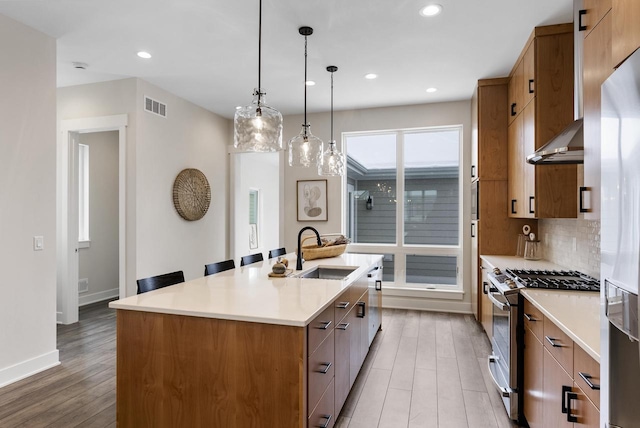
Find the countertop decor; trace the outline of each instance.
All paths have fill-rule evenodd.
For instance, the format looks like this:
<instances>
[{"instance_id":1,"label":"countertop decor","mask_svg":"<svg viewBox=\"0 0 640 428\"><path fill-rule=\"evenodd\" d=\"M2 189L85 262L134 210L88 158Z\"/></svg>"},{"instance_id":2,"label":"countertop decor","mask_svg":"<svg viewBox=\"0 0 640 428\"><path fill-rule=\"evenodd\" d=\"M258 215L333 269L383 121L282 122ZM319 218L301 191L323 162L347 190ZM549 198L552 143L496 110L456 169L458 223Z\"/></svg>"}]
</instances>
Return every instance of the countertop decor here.
<instances>
[{"instance_id":1,"label":"countertop decor","mask_svg":"<svg viewBox=\"0 0 640 428\"><path fill-rule=\"evenodd\" d=\"M207 212L209 208L211 199L211 191L210 186L206 177L199 169L189 168L181 171L175 179L173 187L173 199L174 205L179 215L186 220L191 221L195 221L201 219Z\"/></svg>"}]
</instances>

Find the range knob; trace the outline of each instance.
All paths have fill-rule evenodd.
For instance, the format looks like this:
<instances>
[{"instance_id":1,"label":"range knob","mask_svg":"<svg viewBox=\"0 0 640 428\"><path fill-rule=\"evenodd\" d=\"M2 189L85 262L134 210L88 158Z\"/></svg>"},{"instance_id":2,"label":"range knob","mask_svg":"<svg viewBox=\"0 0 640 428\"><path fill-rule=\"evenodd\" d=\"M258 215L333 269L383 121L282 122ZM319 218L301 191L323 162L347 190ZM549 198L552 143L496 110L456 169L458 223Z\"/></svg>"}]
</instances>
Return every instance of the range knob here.
<instances>
[{"instance_id":1,"label":"range knob","mask_svg":"<svg viewBox=\"0 0 640 428\"><path fill-rule=\"evenodd\" d=\"M516 288L516 282L512 279L507 279L505 282L508 287L511 288L511 289Z\"/></svg>"},{"instance_id":2,"label":"range knob","mask_svg":"<svg viewBox=\"0 0 640 428\"><path fill-rule=\"evenodd\" d=\"M502 273L500 269L497 267L496 266L493 270L493 273L496 275L500 275Z\"/></svg>"}]
</instances>

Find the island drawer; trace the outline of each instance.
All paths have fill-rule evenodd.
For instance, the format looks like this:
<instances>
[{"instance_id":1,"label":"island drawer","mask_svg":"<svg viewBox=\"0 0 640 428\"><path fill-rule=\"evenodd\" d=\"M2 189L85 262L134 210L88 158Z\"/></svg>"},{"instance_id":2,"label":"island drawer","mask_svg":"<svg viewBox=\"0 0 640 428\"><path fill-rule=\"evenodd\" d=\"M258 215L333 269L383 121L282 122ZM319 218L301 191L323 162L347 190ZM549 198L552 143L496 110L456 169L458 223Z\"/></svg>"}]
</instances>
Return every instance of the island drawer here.
<instances>
[{"instance_id":1,"label":"island drawer","mask_svg":"<svg viewBox=\"0 0 640 428\"><path fill-rule=\"evenodd\" d=\"M530 302L526 299L524 299L524 310L523 312L524 324L541 342L545 340L543 336L543 325L544 317L541 311L537 308Z\"/></svg>"},{"instance_id":2,"label":"island drawer","mask_svg":"<svg viewBox=\"0 0 640 428\"><path fill-rule=\"evenodd\" d=\"M575 346L574 349L574 374L573 372L574 381L590 399L597 408L600 408L600 365L579 346Z\"/></svg>"},{"instance_id":3,"label":"island drawer","mask_svg":"<svg viewBox=\"0 0 640 428\"><path fill-rule=\"evenodd\" d=\"M331 428L334 426L336 418L334 404L334 381L332 380L324 392L320 400L308 419L308 428L322 427Z\"/></svg>"},{"instance_id":4,"label":"island drawer","mask_svg":"<svg viewBox=\"0 0 640 428\"><path fill-rule=\"evenodd\" d=\"M574 344L572 339L566 334L548 318L546 316L543 321L544 337L542 341L544 346L563 368L568 374L573 375L573 358Z\"/></svg>"},{"instance_id":5,"label":"island drawer","mask_svg":"<svg viewBox=\"0 0 640 428\"><path fill-rule=\"evenodd\" d=\"M352 298L351 292L348 288L336 299L334 303L335 313L335 323L336 325L341 322L351 309L353 307L354 301Z\"/></svg>"},{"instance_id":6,"label":"island drawer","mask_svg":"<svg viewBox=\"0 0 640 428\"><path fill-rule=\"evenodd\" d=\"M334 378L334 349L335 351L333 331L332 329L327 338L313 354L308 357L308 364L307 368L308 378L308 404L309 414L315 408L323 393Z\"/></svg>"},{"instance_id":7,"label":"island drawer","mask_svg":"<svg viewBox=\"0 0 640 428\"><path fill-rule=\"evenodd\" d=\"M333 304L328 307L319 315L307 325L308 344L308 355L311 355L325 339L334 328L334 306Z\"/></svg>"}]
</instances>

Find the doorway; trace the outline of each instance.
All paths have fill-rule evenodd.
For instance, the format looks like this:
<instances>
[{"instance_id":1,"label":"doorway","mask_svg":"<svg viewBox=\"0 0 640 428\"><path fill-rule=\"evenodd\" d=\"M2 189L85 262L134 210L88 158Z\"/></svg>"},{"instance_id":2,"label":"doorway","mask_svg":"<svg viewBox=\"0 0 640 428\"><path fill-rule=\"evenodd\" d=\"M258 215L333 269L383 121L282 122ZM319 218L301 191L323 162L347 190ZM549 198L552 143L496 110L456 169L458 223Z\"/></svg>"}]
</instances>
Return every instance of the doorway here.
<instances>
[{"instance_id":1,"label":"doorway","mask_svg":"<svg viewBox=\"0 0 640 428\"><path fill-rule=\"evenodd\" d=\"M118 297L126 297L126 271L125 218L126 208L125 204L126 178L126 137L127 115L108 116L61 121L61 128L58 136L57 179L57 323L70 324L78 321L79 296L79 253L80 249L79 232L80 209L79 204L79 147L83 135L108 131L116 131L118 151L117 157L118 173L117 195L118 205L117 215L118 219L117 231Z\"/></svg>"}]
</instances>

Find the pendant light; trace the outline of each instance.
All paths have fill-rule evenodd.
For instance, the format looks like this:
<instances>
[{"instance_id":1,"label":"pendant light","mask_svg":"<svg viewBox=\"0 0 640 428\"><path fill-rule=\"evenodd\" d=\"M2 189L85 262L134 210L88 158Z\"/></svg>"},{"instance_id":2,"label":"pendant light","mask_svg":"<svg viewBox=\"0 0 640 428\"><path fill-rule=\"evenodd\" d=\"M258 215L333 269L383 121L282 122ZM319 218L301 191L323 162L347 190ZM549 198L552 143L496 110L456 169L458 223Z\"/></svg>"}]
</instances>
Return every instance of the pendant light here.
<instances>
[{"instance_id":1,"label":"pendant light","mask_svg":"<svg viewBox=\"0 0 640 428\"><path fill-rule=\"evenodd\" d=\"M253 102L249 105L236 110L234 118L234 147L241 151L252 152L272 152L282 150L282 116L280 112L266 105L265 93L261 86L261 39L262 17L262 0L259 0L259 18L258 59L258 85L253 94L254 96Z\"/></svg>"},{"instance_id":2,"label":"pendant light","mask_svg":"<svg viewBox=\"0 0 640 428\"><path fill-rule=\"evenodd\" d=\"M328 149L322 154L321 161L318 166L318 174L324 176L340 176L344 175L344 159L343 155L336 147L336 143L333 137L334 136L333 129L333 90L334 86L333 79L333 75L339 68L335 66L328 66L327 71L331 73L331 121L330 141Z\"/></svg>"},{"instance_id":3,"label":"pendant light","mask_svg":"<svg viewBox=\"0 0 640 428\"><path fill-rule=\"evenodd\" d=\"M323 149L323 142L319 138L310 133L310 125L307 121L307 113L306 109L307 99L307 37L313 33L313 28L304 26L299 28L299 33L305 37L305 59L304 92L304 121L300 134L291 139L288 144L289 152L289 165L296 167L316 167L320 162Z\"/></svg>"}]
</instances>

